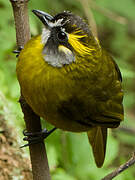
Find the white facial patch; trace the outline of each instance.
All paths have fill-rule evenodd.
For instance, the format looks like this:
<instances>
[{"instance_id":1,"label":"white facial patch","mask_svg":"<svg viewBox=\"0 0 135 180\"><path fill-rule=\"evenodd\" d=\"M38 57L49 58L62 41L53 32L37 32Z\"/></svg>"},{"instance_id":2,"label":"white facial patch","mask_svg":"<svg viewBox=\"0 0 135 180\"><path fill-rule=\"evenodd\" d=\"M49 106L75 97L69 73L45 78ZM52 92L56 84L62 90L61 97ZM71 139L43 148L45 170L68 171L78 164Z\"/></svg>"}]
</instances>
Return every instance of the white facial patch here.
<instances>
[{"instance_id":1,"label":"white facial patch","mask_svg":"<svg viewBox=\"0 0 135 180\"><path fill-rule=\"evenodd\" d=\"M59 19L53 23L51 22L48 23L50 27L53 27L62 26L62 24L63 18L61 19Z\"/></svg>"},{"instance_id":2,"label":"white facial patch","mask_svg":"<svg viewBox=\"0 0 135 180\"><path fill-rule=\"evenodd\" d=\"M42 33L41 39L43 44L46 44L47 41L50 36L51 33L49 29L45 28L43 28Z\"/></svg>"},{"instance_id":3,"label":"white facial patch","mask_svg":"<svg viewBox=\"0 0 135 180\"><path fill-rule=\"evenodd\" d=\"M42 43L44 44L44 48L42 54L43 52L43 57L46 62L54 67L59 67L59 68L63 66L63 65L70 64L75 61L75 57L72 51L68 48L62 45L57 46L59 47L52 46L55 44L52 44L52 45L48 47L48 45L46 45L47 42L51 35L51 30L50 30L46 28L44 28L42 32ZM58 27L59 25L61 28L61 33L62 32L66 33L68 38L68 33L65 32L65 28L62 28L62 23L63 19L60 19L54 22L55 23L49 22L48 23L50 27L50 29L54 27Z\"/></svg>"},{"instance_id":4,"label":"white facial patch","mask_svg":"<svg viewBox=\"0 0 135 180\"><path fill-rule=\"evenodd\" d=\"M50 36L51 32L49 29L45 28L43 28L42 33L42 43L45 44L46 44L47 41ZM53 23L52 22L48 22L48 23L51 28L61 26L62 24L63 19L63 18L56 21ZM65 32L65 29L63 28L60 29Z\"/></svg>"},{"instance_id":5,"label":"white facial patch","mask_svg":"<svg viewBox=\"0 0 135 180\"><path fill-rule=\"evenodd\" d=\"M44 58L44 59L46 62L54 67L59 67L59 68L63 66L63 65L67 65L73 63L71 62L75 62L75 57L71 50L70 50L67 48L63 46L59 46L58 51L56 51L56 52L52 50L46 51L44 50L43 54Z\"/></svg>"}]
</instances>

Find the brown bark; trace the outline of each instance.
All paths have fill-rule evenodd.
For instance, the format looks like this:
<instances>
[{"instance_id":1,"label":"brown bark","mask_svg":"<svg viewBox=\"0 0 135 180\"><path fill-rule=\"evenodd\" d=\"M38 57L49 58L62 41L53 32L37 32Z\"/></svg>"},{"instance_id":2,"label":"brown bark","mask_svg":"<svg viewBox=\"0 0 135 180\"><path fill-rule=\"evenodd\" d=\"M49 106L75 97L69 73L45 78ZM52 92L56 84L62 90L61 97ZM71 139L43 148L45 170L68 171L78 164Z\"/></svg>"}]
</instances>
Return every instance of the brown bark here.
<instances>
[{"instance_id":1,"label":"brown bark","mask_svg":"<svg viewBox=\"0 0 135 180\"><path fill-rule=\"evenodd\" d=\"M30 38L30 31L28 17L28 10L27 6L28 4L28 0L10 0L11 4L12 4L15 22L16 33L16 37L17 47L24 46L24 45ZM35 144L29 146L30 152L30 156L32 165L33 179L36 180L50 180L50 175L49 170L47 156L46 151L43 140L41 143ZM24 114L24 119L26 124L26 128L28 132L36 132L41 131L41 128L40 117L35 114L30 107L25 101L25 100L21 94L20 102L22 110Z\"/></svg>"}]
</instances>

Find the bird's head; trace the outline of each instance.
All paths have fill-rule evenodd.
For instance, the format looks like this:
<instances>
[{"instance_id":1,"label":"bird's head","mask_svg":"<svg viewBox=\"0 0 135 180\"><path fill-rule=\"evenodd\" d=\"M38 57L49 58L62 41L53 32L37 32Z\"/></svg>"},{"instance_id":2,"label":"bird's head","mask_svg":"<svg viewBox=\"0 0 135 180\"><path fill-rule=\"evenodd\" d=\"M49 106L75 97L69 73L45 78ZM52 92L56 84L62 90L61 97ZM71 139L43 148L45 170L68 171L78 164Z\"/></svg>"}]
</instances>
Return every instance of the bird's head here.
<instances>
[{"instance_id":1,"label":"bird's head","mask_svg":"<svg viewBox=\"0 0 135 180\"><path fill-rule=\"evenodd\" d=\"M72 12L65 11L56 15L54 17L42 11L38 10L33 10L32 12L41 20L44 25L41 38L42 38L42 42L44 45L43 52L43 56L46 62L51 65L55 67L61 67L64 65L72 63L76 61L76 56L83 57L90 57L91 54L96 52L99 47L99 43L98 42L93 36L91 32L87 23L82 19L78 16L71 13Z\"/></svg>"}]
</instances>

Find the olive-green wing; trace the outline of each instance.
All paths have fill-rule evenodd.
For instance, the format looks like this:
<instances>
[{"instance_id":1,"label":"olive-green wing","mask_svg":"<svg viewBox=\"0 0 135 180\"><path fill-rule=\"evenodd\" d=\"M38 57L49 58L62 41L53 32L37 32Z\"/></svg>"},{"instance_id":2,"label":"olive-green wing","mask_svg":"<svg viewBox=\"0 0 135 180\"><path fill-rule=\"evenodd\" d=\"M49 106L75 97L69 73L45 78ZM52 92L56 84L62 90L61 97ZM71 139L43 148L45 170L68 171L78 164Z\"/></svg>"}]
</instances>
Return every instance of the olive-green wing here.
<instances>
[{"instance_id":1,"label":"olive-green wing","mask_svg":"<svg viewBox=\"0 0 135 180\"><path fill-rule=\"evenodd\" d=\"M118 74L118 78L122 83L122 75L120 70L118 66L114 60L113 59L112 57L111 59L114 64L116 70Z\"/></svg>"},{"instance_id":2,"label":"olive-green wing","mask_svg":"<svg viewBox=\"0 0 135 180\"><path fill-rule=\"evenodd\" d=\"M122 87L121 89L122 76L120 70L118 66L108 53L104 51L105 63L111 65L108 67L110 70L111 73L111 68L113 68L112 73L112 83L113 85L110 84L110 86L104 90L106 90L106 95L108 96L108 100L107 101L103 101L99 99L97 99L97 106L100 108L98 108L101 113L100 115L97 113L94 118L93 120L93 124L95 121L95 127L91 128L91 130L87 133L90 144L91 144L94 157L97 167L101 167L103 164L105 157L106 150L107 134L107 128L113 128L118 127L118 126L123 119L123 107L122 102L123 96Z\"/></svg>"}]
</instances>

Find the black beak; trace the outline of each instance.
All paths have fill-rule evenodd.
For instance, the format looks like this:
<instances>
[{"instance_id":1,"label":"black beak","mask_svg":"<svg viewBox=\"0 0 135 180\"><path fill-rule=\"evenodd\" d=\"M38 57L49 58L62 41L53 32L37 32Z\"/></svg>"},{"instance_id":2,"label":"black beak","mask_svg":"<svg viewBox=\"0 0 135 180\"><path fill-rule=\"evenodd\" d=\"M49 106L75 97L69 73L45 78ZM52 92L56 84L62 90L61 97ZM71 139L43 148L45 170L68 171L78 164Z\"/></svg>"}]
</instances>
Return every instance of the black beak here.
<instances>
[{"instance_id":1,"label":"black beak","mask_svg":"<svg viewBox=\"0 0 135 180\"><path fill-rule=\"evenodd\" d=\"M32 11L43 23L46 27L50 28L49 23L51 20L52 22L53 16L49 15L49 14L39 10L32 10Z\"/></svg>"}]
</instances>

